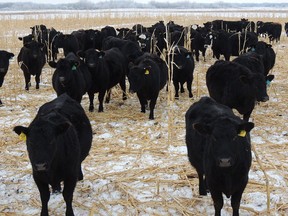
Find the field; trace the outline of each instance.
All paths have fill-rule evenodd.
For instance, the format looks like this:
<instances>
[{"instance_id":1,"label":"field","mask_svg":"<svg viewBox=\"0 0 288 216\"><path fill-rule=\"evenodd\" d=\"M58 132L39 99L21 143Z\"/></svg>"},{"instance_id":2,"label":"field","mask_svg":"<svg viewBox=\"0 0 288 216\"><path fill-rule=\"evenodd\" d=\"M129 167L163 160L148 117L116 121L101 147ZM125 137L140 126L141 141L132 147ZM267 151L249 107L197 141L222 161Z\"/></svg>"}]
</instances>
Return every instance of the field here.
<instances>
[{"instance_id":1,"label":"field","mask_svg":"<svg viewBox=\"0 0 288 216\"><path fill-rule=\"evenodd\" d=\"M119 88L113 89L112 101L104 106L104 113L88 112L88 98L85 94L82 104L91 122L93 129L93 144L90 154L83 163L84 180L78 183L75 190L73 203L75 214L83 216L90 215L142 215L214 215L214 209L210 194L206 197L198 196L198 180L196 172L188 162L185 140L185 128L184 115L192 103L208 93L205 82L205 74L209 66L215 62L209 49L205 63L202 58L196 64L194 73L193 90L194 98L189 100L187 92L181 94L179 100L171 99L163 88L157 101L154 121L148 120L148 114L140 113L140 106L136 95L129 95L128 100L123 103ZM138 23L149 26L161 20L167 22L171 20L184 26L199 24L216 19L237 20L244 17L254 21L258 20L280 22L283 26L288 20L288 11L228 11L220 10L213 14L212 11L140 11L109 10L105 11L71 11L47 12L34 12L0 13L1 26L0 39L0 48L14 53L15 57L11 60L9 70L0 93L4 106L0 107L0 216L39 215L41 206L39 193L31 175L31 168L25 145L12 130L15 125L28 126L40 106L56 97L51 84L52 69L46 63L41 78L40 89L36 91L34 78L31 79L32 86L29 92L24 90L24 78L16 59L22 44L16 37L29 34L31 25L44 24L57 30L67 33L80 29L99 29L107 25L118 27L130 27ZM287 56L288 40L283 31L280 43L272 45L277 54L275 68L270 72L276 76L268 91L270 98L268 102L258 104L252 114L251 121L255 122L255 127L251 132L253 151L253 160L248 183L241 201L240 215L288 215L288 116L287 112L288 96L287 76L288 66ZM65 205L62 196L53 194L49 202L49 211L51 215L64 215ZM222 215L232 215L230 200L225 197ZM99 102L95 99L95 108Z\"/></svg>"}]
</instances>

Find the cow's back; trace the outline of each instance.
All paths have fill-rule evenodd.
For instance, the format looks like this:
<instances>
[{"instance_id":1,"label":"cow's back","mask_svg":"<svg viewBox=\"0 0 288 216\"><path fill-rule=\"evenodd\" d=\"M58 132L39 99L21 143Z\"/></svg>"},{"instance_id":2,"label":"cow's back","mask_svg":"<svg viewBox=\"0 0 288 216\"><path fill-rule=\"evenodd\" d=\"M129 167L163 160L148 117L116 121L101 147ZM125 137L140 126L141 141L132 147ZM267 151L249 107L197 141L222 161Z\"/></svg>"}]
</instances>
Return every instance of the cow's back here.
<instances>
[{"instance_id":1,"label":"cow's back","mask_svg":"<svg viewBox=\"0 0 288 216\"><path fill-rule=\"evenodd\" d=\"M84 110L80 104L65 93L50 102L47 103L40 107L37 116L43 116L48 115L51 111L56 112L64 118L68 119L75 128L77 132L80 144L81 152L81 161L83 161L88 154L89 151L91 147L92 139L92 130L90 122Z\"/></svg>"}]
</instances>

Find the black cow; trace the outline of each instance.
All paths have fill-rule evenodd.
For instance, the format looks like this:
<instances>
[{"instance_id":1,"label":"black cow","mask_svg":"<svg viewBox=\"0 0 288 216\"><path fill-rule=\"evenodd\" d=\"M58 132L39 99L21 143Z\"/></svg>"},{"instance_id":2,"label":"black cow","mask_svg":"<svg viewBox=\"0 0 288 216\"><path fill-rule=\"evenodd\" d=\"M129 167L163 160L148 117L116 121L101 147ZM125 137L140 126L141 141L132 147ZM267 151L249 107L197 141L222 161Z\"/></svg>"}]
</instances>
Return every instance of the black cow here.
<instances>
[{"instance_id":1,"label":"black cow","mask_svg":"<svg viewBox=\"0 0 288 216\"><path fill-rule=\"evenodd\" d=\"M251 164L252 157L251 154L251 144L249 132L254 127L253 123L244 121L235 115L229 107L217 103L212 99L208 97L202 97L199 101L192 104L185 114L186 132L186 142L188 153L188 157L191 164L197 170L199 181L199 195L207 195L207 188L210 192L213 200L215 211L215 215L220 216L223 205L223 201L222 192L229 198L231 195L231 205L233 209L233 216L239 215L239 210L241 198L248 181L248 174Z\"/></svg>"},{"instance_id":2,"label":"black cow","mask_svg":"<svg viewBox=\"0 0 288 216\"><path fill-rule=\"evenodd\" d=\"M141 34L137 35L137 42L138 42L140 47L143 52L148 52L153 53L152 44L151 39L152 41L152 35L151 33L147 31L148 32L142 32Z\"/></svg>"},{"instance_id":3,"label":"black cow","mask_svg":"<svg viewBox=\"0 0 288 216\"><path fill-rule=\"evenodd\" d=\"M0 87L2 87L4 80L4 78L7 73L9 66L9 60L14 57L14 54L10 52L4 50L0 50ZM0 107L2 104L2 102L0 98Z\"/></svg>"},{"instance_id":4,"label":"black cow","mask_svg":"<svg viewBox=\"0 0 288 216\"><path fill-rule=\"evenodd\" d=\"M213 20L211 23L212 30L224 30L228 32L240 32L247 31L254 32L255 28L255 23L247 20L248 19L242 19L239 21L233 21L217 20Z\"/></svg>"},{"instance_id":5,"label":"black cow","mask_svg":"<svg viewBox=\"0 0 288 216\"><path fill-rule=\"evenodd\" d=\"M191 49L194 53L196 61L199 61L199 51L201 51L203 57L205 62L205 55L207 47L206 41L207 41L208 34L209 30L207 27L199 27L195 25L194 24L191 28L191 33L190 37L191 41Z\"/></svg>"},{"instance_id":6,"label":"black cow","mask_svg":"<svg viewBox=\"0 0 288 216\"><path fill-rule=\"evenodd\" d=\"M282 25L280 23L270 22L257 21L257 32L259 36L263 35L263 34L268 36L270 43L273 41L279 42L280 40L282 29Z\"/></svg>"},{"instance_id":7,"label":"black cow","mask_svg":"<svg viewBox=\"0 0 288 216\"><path fill-rule=\"evenodd\" d=\"M261 80L258 80L257 74L252 72L247 67L242 65L235 62L223 61L221 60L214 63L214 65L210 66L206 74L206 83L208 88L209 94L212 98L218 102L223 104L231 108L235 108L239 113L243 115L243 120L248 121L251 114L255 106L256 101L266 101L269 99L264 87L264 89L257 89L257 87L261 86Z\"/></svg>"},{"instance_id":8,"label":"black cow","mask_svg":"<svg viewBox=\"0 0 288 216\"><path fill-rule=\"evenodd\" d=\"M23 42L23 46L27 43L32 42L30 41L34 40L33 35L31 34L21 37L18 37L19 40Z\"/></svg>"},{"instance_id":9,"label":"black cow","mask_svg":"<svg viewBox=\"0 0 288 216\"><path fill-rule=\"evenodd\" d=\"M66 57L69 52L73 52L76 55L79 50L79 42L76 36L72 34L68 34L58 33L54 39L53 45L53 49L56 50L57 50L60 48L62 48L64 52L64 54Z\"/></svg>"},{"instance_id":10,"label":"black cow","mask_svg":"<svg viewBox=\"0 0 288 216\"><path fill-rule=\"evenodd\" d=\"M129 91L132 93L136 92L141 105L141 112L145 113L146 109L146 105L148 105L148 100L150 100L149 106L150 110L149 119L154 119L154 110L159 93L160 90L165 86L167 79L167 71L159 68L158 63L155 62L151 56L143 55L142 57L138 58L135 65L132 61L129 65L129 69L128 78L130 85Z\"/></svg>"},{"instance_id":11,"label":"black cow","mask_svg":"<svg viewBox=\"0 0 288 216\"><path fill-rule=\"evenodd\" d=\"M175 98L179 98L179 83L180 85L180 92L182 93L184 92L184 88L183 86L186 81L187 88L189 93L189 98L193 98L192 89L192 85L194 68L195 66L193 57L191 52L190 52L185 48L181 46L177 46L175 47L174 48L174 57L172 58L173 62L171 63L173 68L173 74L172 76L173 82L175 89Z\"/></svg>"},{"instance_id":12,"label":"black cow","mask_svg":"<svg viewBox=\"0 0 288 216\"><path fill-rule=\"evenodd\" d=\"M56 63L52 61L48 64L53 68L55 68L55 71L52 77L52 81L53 87L59 97L62 93L67 93L70 97L74 99L81 104L82 96L91 88L91 76L88 69L85 64L83 64L77 56L73 53L69 53L65 58L61 59Z\"/></svg>"},{"instance_id":13,"label":"black cow","mask_svg":"<svg viewBox=\"0 0 288 216\"><path fill-rule=\"evenodd\" d=\"M46 61L45 58L45 54L43 50L42 51L43 46L44 45L35 41L30 41L32 42L27 43L21 48L20 52L17 57L18 64L22 70L25 78L25 89L29 91L29 86L31 85L30 81L31 79L31 75L35 76L36 85L36 89L39 89L40 77L41 73Z\"/></svg>"},{"instance_id":14,"label":"black cow","mask_svg":"<svg viewBox=\"0 0 288 216\"><path fill-rule=\"evenodd\" d=\"M137 58L143 54L143 53L138 43L135 41L126 40L111 36L109 36L103 40L103 47L102 45L103 50L107 50L115 47L119 49L126 58L127 60L127 64L131 61L135 60Z\"/></svg>"},{"instance_id":15,"label":"black cow","mask_svg":"<svg viewBox=\"0 0 288 216\"><path fill-rule=\"evenodd\" d=\"M236 62L245 66L251 70L255 75L255 79L257 80L256 85L257 85L256 96L257 101L265 101L269 99L269 97L267 94L267 87L270 82L274 79L274 75L266 75L265 73L263 60L262 56L255 52L250 52L243 54L232 61Z\"/></svg>"},{"instance_id":16,"label":"black cow","mask_svg":"<svg viewBox=\"0 0 288 216\"><path fill-rule=\"evenodd\" d=\"M125 58L121 52L118 48L112 48L105 51L100 51L93 49L89 49L84 52L79 52L78 55L83 59L89 70L91 74L92 80L92 85L88 92L90 104L89 107L89 111L93 112L94 108L94 94L99 92L98 98L99 104L98 112L103 112L104 108L103 107L103 102L106 91L107 91L106 103L108 103L110 99L111 88L119 83L121 88L123 92L123 97L122 95L123 101L127 99L126 93L125 74L125 69L128 65L125 65Z\"/></svg>"},{"instance_id":17,"label":"black cow","mask_svg":"<svg viewBox=\"0 0 288 216\"><path fill-rule=\"evenodd\" d=\"M46 54L47 56L47 62L52 61L50 60L55 61L57 59L58 49L54 46L55 38L59 36L57 35L61 33L55 29L53 27L49 29L47 29L48 38L45 42L47 46Z\"/></svg>"},{"instance_id":18,"label":"black cow","mask_svg":"<svg viewBox=\"0 0 288 216\"><path fill-rule=\"evenodd\" d=\"M287 37L288 37L288 23L287 21L284 25L284 29Z\"/></svg>"},{"instance_id":19,"label":"black cow","mask_svg":"<svg viewBox=\"0 0 288 216\"><path fill-rule=\"evenodd\" d=\"M66 93L51 101L41 106L36 116L29 126L30 127L18 126L14 127L14 131L26 140L27 150L32 167L34 180L39 190L41 199L42 206L41 215L48 215L48 203L50 196L49 185L51 185L53 192L61 191L60 183L64 180L64 185L63 196L66 203L66 215L74 215L72 207L73 193L78 179L83 181L83 175L81 167L81 163L87 156L90 150L92 141L92 128L89 120L80 104L70 98Z\"/></svg>"},{"instance_id":20,"label":"black cow","mask_svg":"<svg viewBox=\"0 0 288 216\"><path fill-rule=\"evenodd\" d=\"M276 54L272 47L272 45L265 43L267 42L262 41L258 41L257 43L252 46L250 50L255 52L262 56L264 67L264 72L265 76L267 76L272 68L274 67L276 58Z\"/></svg>"},{"instance_id":21,"label":"black cow","mask_svg":"<svg viewBox=\"0 0 288 216\"><path fill-rule=\"evenodd\" d=\"M253 32L247 32L229 33L223 30L219 30L213 32L208 35L207 39L209 38L212 40L206 40L207 45L211 45L209 44L212 43L213 57L216 57L219 61L220 55L224 55L225 60L229 61L231 56L238 56L243 53L247 52L248 48L257 43L258 39L256 34Z\"/></svg>"}]
</instances>

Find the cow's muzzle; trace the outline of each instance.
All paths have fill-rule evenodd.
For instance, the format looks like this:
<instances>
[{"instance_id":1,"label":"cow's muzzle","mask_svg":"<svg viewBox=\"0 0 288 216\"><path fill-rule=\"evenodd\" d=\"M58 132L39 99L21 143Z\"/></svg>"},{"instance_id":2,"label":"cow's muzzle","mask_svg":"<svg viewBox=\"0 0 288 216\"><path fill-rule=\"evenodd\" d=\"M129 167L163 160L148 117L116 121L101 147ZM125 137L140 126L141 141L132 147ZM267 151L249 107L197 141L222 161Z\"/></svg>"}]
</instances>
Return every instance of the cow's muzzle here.
<instances>
[{"instance_id":1,"label":"cow's muzzle","mask_svg":"<svg viewBox=\"0 0 288 216\"><path fill-rule=\"evenodd\" d=\"M233 166L232 165L232 158L228 157L230 158L219 158L218 161L218 166L224 168Z\"/></svg>"},{"instance_id":2,"label":"cow's muzzle","mask_svg":"<svg viewBox=\"0 0 288 216\"><path fill-rule=\"evenodd\" d=\"M269 96L266 96L261 98L261 102L265 102L269 100Z\"/></svg>"},{"instance_id":3,"label":"cow's muzzle","mask_svg":"<svg viewBox=\"0 0 288 216\"><path fill-rule=\"evenodd\" d=\"M48 164L46 163L38 163L34 165L34 170L37 171L47 171L48 169Z\"/></svg>"}]
</instances>

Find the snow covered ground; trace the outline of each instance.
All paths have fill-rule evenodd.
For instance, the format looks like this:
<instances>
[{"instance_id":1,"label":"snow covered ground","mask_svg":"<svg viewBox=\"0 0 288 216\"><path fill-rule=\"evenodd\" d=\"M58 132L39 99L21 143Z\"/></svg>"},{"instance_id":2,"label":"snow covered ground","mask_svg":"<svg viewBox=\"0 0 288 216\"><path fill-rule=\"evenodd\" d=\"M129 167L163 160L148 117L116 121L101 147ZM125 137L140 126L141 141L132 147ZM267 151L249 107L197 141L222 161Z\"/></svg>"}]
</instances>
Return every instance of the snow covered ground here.
<instances>
[{"instance_id":1,"label":"snow covered ground","mask_svg":"<svg viewBox=\"0 0 288 216\"><path fill-rule=\"evenodd\" d=\"M93 129L93 146L89 155L83 163L84 180L78 183L75 190L73 203L75 215L126 215L214 215L214 209L210 194L206 197L198 196L198 180L196 172L188 162L185 140L185 128L184 115L191 104L202 96L207 95L207 90L205 84L205 74L209 66L215 62L209 51L207 61L196 63L193 85L194 100L189 99L187 93L181 94L179 100L167 102L167 92L163 89L157 102L154 121L148 120L148 114L140 113L140 106L136 95L130 95L127 101L123 102L119 90L114 90L112 99L110 104L105 104L104 113L88 113L88 96L84 97L82 104L91 122ZM288 65L286 56L288 44L288 39L282 36L281 42L272 46L277 52L277 59L273 73L276 77L269 90L270 101L257 106L252 115L252 121L256 124L251 133L252 142L257 154L253 154L253 161L249 177L249 182L242 197L240 215L288 215L288 150L287 75ZM1 91L1 97L5 105L0 108L0 159L0 215L39 215L41 206L38 191L31 174L31 166L27 155L25 143L19 139L12 130L15 125L24 125L28 126L40 106L56 97L51 85L51 77L53 70L46 65L44 69L41 81L40 90L35 90L35 83L32 79L32 89L28 92L24 91L24 81L14 58L11 62L11 68ZM52 194L49 203L49 211L51 215L64 215L65 205L63 198L60 194ZM225 202L222 212L224 216L232 214L230 199L225 198ZM99 103L95 100L96 108Z\"/></svg>"}]
</instances>

